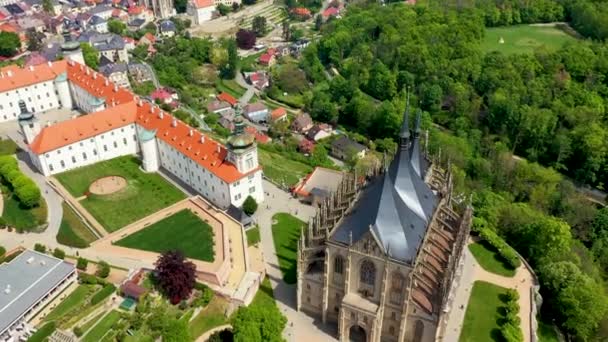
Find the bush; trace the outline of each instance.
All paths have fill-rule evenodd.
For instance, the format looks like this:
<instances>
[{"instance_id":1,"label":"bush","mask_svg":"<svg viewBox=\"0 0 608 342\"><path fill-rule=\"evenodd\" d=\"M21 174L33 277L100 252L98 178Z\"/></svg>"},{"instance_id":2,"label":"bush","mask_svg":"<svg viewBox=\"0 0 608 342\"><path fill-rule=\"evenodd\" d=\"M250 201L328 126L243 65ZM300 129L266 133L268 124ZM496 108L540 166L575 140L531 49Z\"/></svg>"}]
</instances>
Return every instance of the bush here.
<instances>
[{"instance_id":1,"label":"bush","mask_svg":"<svg viewBox=\"0 0 608 342\"><path fill-rule=\"evenodd\" d=\"M109 275L110 271L110 267L108 263L104 261L100 261L97 266L96 275L99 277L103 278L107 278Z\"/></svg>"},{"instance_id":2,"label":"bush","mask_svg":"<svg viewBox=\"0 0 608 342\"><path fill-rule=\"evenodd\" d=\"M79 276L80 282L84 284L87 284L94 285L98 283L98 279L96 276L85 273L80 273Z\"/></svg>"},{"instance_id":3,"label":"bush","mask_svg":"<svg viewBox=\"0 0 608 342\"><path fill-rule=\"evenodd\" d=\"M53 321L47 323L36 331L28 340L28 341L33 342L41 342L47 340L47 336L48 337L55 331L56 327L56 323Z\"/></svg>"},{"instance_id":4,"label":"bush","mask_svg":"<svg viewBox=\"0 0 608 342\"><path fill-rule=\"evenodd\" d=\"M77 269L82 270L86 270L86 269L88 265L88 260L84 258L80 257L77 260L77 266L76 264Z\"/></svg>"},{"instance_id":5,"label":"bush","mask_svg":"<svg viewBox=\"0 0 608 342\"><path fill-rule=\"evenodd\" d=\"M53 252L53 256L59 259L62 259L62 261L65 257L65 253L62 249L56 248L55 248Z\"/></svg>"},{"instance_id":6,"label":"bush","mask_svg":"<svg viewBox=\"0 0 608 342\"><path fill-rule=\"evenodd\" d=\"M254 214L258 207L258 205L254 198L250 196L248 196L244 202L243 205L243 210L247 215L251 215Z\"/></svg>"},{"instance_id":7,"label":"bush","mask_svg":"<svg viewBox=\"0 0 608 342\"><path fill-rule=\"evenodd\" d=\"M113 284L107 284L101 290L94 294L92 298L91 299L90 304L93 305L99 303L108 297L113 293L115 292L116 288Z\"/></svg>"},{"instance_id":8,"label":"bush","mask_svg":"<svg viewBox=\"0 0 608 342\"><path fill-rule=\"evenodd\" d=\"M39 243L36 243L34 246L34 250L41 253L45 253L46 251L46 246Z\"/></svg>"},{"instance_id":9,"label":"bush","mask_svg":"<svg viewBox=\"0 0 608 342\"><path fill-rule=\"evenodd\" d=\"M0 246L0 257L3 257L5 255L6 251L6 249L2 246Z\"/></svg>"},{"instance_id":10,"label":"bush","mask_svg":"<svg viewBox=\"0 0 608 342\"><path fill-rule=\"evenodd\" d=\"M479 233L480 237L490 244L491 246L495 248L501 257L505 259L508 264L515 269L521 265L521 261L515 250L511 247L499 236L494 231L489 228L484 226L482 227L478 226L473 223Z\"/></svg>"},{"instance_id":11,"label":"bush","mask_svg":"<svg viewBox=\"0 0 608 342\"><path fill-rule=\"evenodd\" d=\"M33 181L29 180L25 185L17 187L14 190L17 197L21 203L27 207L34 207L39 205L41 196L40 190L36 184Z\"/></svg>"},{"instance_id":12,"label":"bush","mask_svg":"<svg viewBox=\"0 0 608 342\"><path fill-rule=\"evenodd\" d=\"M22 204L27 207L34 207L39 205L41 196L40 190L34 181L28 177L19 170L17 162L15 158L8 156L0 156L0 174L5 181L10 184L15 195Z\"/></svg>"},{"instance_id":13,"label":"bush","mask_svg":"<svg viewBox=\"0 0 608 342\"><path fill-rule=\"evenodd\" d=\"M81 327L76 326L78 327L74 327L73 331L74 333L77 337L81 337L83 335L83 331L82 331Z\"/></svg>"}]
</instances>

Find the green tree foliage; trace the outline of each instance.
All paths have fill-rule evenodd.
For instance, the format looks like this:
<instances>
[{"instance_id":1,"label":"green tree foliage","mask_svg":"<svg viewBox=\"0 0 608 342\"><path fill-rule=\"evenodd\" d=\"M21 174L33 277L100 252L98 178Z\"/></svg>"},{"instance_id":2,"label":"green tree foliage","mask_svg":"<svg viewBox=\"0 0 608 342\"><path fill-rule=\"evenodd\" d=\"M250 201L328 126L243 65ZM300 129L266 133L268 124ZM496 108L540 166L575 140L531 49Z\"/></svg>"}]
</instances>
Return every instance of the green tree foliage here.
<instances>
[{"instance_id":1,"label":"green tree foliage","mask_svg":"<svg viewBox=\"0 0 608 342\"><path fill-rule=\"evenodd\" d=\"M53 0L43 0L42 2L42 6L44 11L51 15L53 15L55 14L54 7L52 1Z\"/></svg>"},{"instance_id":2,"label":"green tree foliage","mask_svg":"<svg viewBox=\"0 0 608 342\"><path fill-rule=\"evenodd\" d=\"M86 65L96 70L98 66L99 60L99 52L93 47L90 44L86 43L81 43L81 47L83 55L84 60Z\"/></svg>"},{"instance_id":3,"label":"green tree foliage","mask_svg":"<svg viewBox=\"0 0 608 342\"><path fill-rule=\"evenodd\" d=\"M21 46L21 43L19 37L16 33L3 31L4 32L0 32L0 56L5 57L12 57L17 54L18 50Z\"/></svg>"},{"instance_id":4,"label":"green tree foliage","mask_svg":"<svg viewBox=\"0 0 608 342\"><path fill-rule=\"evenodd\" d=\"M217 11L221 14L220 15L224 16L231 12L232 11L231 7L221 3L216 6Z\"/></svg>"},{"instance_id":5,"label":"green tree foliage","mask_svg":"<svg viewBox=\"0 0 608 342\"><path fill-rule=\"evenodd\" d=\"M63 260L65 257L65 251L61 250L63 249L55 248L53 252L53 256L55 257Z\"/></svg>"},{"instance_id":6,"label":"green tree foliage","mask_svg":"<svg viewBox=\"0 0 608 342\"><path fill-rule=\"evenodd\" d=\"M41 253L45 253L46 251L46 246L42 244L38 243L37 242L34 246L34 250Z\"/></svg>"},{"instance_id":7,"label":"green tree foliage","mask_svg":"<svg viewBox=\"0 0 608 342\"><path fill-rule=\"evenodd\" d=\"M262 37L266 34L267 28L267 21L265 17L261 16L256 16L253 18L252 25L252 29L256 36L258 37Z\"/></svg>"},{"instance_id":8,"label":"green tree foliage","mask_svg":"<svg viewBox=\"0 0 608 342\"><path fill-rule=\"evenodd\" d=\"M265 305L267 306L257 305L259 306L240 307L232 318L233 333L235 342L260 342L264 341L275 342L279 342L283 341L282 332L285 327L287 320L281 313L275 305Z\"/></svg>"},{"instance_id":9,"label":"green tree foliage","mask_svg":"<svg viewBox=\"0 0 608 342\"><path fill-rule=\"evenodd\" d=\"M280 66L272 75L273 80L279 88L285 92L292 93L301 93L306 90L309 86L306 77L305 73L294 64L286 64Z\"/></svg>"},{"instance_id":10,"label":"green tree foliage","mask_svg":"<svg viewBox=\"0 0 608 342\"><path fill-rule=\"evenodd\" d=\"M235 40L230 39L226 43L226 48L228 57L225 65L220 69L220 73L223 79L233 79L236 75L237 71L239 68L239 59L238 55L237 44Z\"/></svg>"},{"instance_id":11,"label":"green tree foliage","mask_svg":"<svg viewBox=\"0 0 608 342\"><path fill-rule=\"evenodd\" d=\"M0 175L6 185L7 183L19 201L24 207L29 208L35 207L40 204L41 194L39 189L35 182L20 171L18 167L16 159L11 156L0 156Z\"/></svg>"},{"instance_id":12,"label":"green tree foliage","mask_svg":"<svg viewBox=\"0 0 608 342\"><path fill-rule=\"evenodd\" d=\"M103 261L101 261L97 264L96 275L101 278L106 278L109 276L110 272L110 266L107 262Z\"/></svg>"},{"instance_id":13,"label":"green tree foliage","mask_svg":"<svg viewBox=\"0 0 608 342\"><path fill-rule=\"evenodd\" d=\"M162 333L162 340L168 342L175 342L190 341L191 339L189 334L188 323L186 320L171 319L167 324L166 328Z\"/></svg>"},{"instance_id":14,"label":"green tree foliage","mask_svg":"<svg viewBox=\"0 0 608 342\"><path fill-rule=\"evenodd\" d=\"M187 0L175 0L174 3L174 8L175 8L177 13L185 13L187 9Z\"/></svg>"},{"instance_id":15,"label":"green tree foliage","mask_svg":"<svg viewBox=\"0 0 608 342\"><path fill-rule=\"evenodd\" d=\"M77 266L76 264L77 269L82 270L86 270L88 264L88 260L86 258L80 257L77 260Z\"/></svg>"},{"instance_id":16,"label":"green tree foliage","mask_svg":"<svg viewBox=\"0 0 608 342\"><path fill-rule=\"evenodd\" d=\"M248 196L244 202L242 207L244 212L248 215L250 215L254 214L258 207L258 205L254 198L250 196Z\"/></svg>"},{"instance_id":17,"label":"green tree foliage","mask_svg":"<svg viewBox=\"0 0 608 342\"><path fill-rule=\"evenodd\" d=\"M127 28L125 23L119 20L115 19L109 19L107 23L109 32L114 33L119 35L123 35Z\"/></svg>"}]
</instances>

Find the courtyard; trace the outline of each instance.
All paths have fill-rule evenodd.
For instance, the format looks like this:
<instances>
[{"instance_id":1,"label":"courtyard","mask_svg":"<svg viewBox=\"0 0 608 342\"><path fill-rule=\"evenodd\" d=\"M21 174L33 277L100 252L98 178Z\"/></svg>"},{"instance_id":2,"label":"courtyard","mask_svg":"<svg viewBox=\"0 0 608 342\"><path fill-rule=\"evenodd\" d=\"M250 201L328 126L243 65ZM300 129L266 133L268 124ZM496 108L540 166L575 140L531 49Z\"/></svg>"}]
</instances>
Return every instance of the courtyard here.
<instances>
[{"instance_id":1,"label":"courtyard","mask_svg":"<svg viewBox=\"0 0 608 342\"><path fill-rule=\"evenodd\" d=\"M202 220L189 209L184 209L116 242L114 243L119 246L160 253L170 250L180 250L186 257L203 261L212 262L215 260L214 253L214 238L211 226Z\"/></svg>"},{"instance_id":2,"label":"courtyard","mask_svg":"<svg viewBox=\"0 0 608 342\"><path fill-rule=\"evenodd\" d=\"M80 203L108 232L113 232L129 224L145 217L185 198L185 194L165 180L162 176L156 173L145 173L140 170L140 161L134 156L124 156L83 167L56 175L56 178ZM109 177L126 180L125 186L117 188L114 192L102 194L92 194L90 188L95 181L105 177Z\"/></svg>"}]
</instances>

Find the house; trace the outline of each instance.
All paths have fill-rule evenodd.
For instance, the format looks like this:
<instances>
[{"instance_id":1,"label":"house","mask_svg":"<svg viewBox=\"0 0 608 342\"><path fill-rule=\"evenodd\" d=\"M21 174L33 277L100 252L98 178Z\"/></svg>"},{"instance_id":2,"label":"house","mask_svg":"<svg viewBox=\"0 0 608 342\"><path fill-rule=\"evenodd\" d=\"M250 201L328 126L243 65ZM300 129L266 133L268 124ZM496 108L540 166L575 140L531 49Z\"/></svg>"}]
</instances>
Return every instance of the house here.
<instances>
[{"instance_id":1,"label":"house","mask_svg":"<svg viewBox=\"0 0 608 342\"><path fill-rule=\"evenodd\" d=\"M193 25L200 25L205 22L211 20L215 11L215 4L214 0L189 0L187 6L187 11L188 15L192 17Z\"/></svg>"},{"instance_id":2,"label":"house","mask_svg":"<svg viewBox=\"0 0 608 342\"><path fill-rule=\"evenodd\" d=\"M250 120L257 123L266 122L268 121L269 111L267 107L261 102L257 102L255 103L247 104L243 110L244 115Z\"/></svg>"},{"instance_id":3,"label":"house","mask_svg":"<svg viewBox=\"0 0 608 342\"><path fill-rule=\"evenodd\" d=\"M91 29L96 31L100 33L107 33L108 31L108 24L106 20L99 16L95 15L89 20L88 27Z\"/></svg>"},{"instance_id":4,"label":"house","mask_svg":"<svg viewBox=\"0 0 608 342\"><path fill-rule=\"evenodd\" d=\"M229 94L224 92L221 92L216 98L221 101L224 101L228 103L233 107L237 105L238 104L238 100Z\"/></svg>"},{"instance_id":5,"label":"house","mask_svg":"<svg viewBox=\"0 0 608 342\"><path fill-rule=\"evenodd\" d=\"M311 154L314 150L314 146L315 148L314 142L305 138L304 137L298 144L298 151L304 154Z\"/></svg>"},{"instance_id":6,"label":"house","mask_svg":"<svg viewBox=\"0 0 608 342\"><path fill-rule=\"evenodd\" d=\"M128 9L128 13L130 20L143 19L145 23L151 22L154 20L154 16L152 11L143 6L133 6Z\"/></svg>"},{"instance_id":7,"label":"house","mask_svg":"<svg viewBox=\"0 0 608 342\"><path fill-rule=\"evenodd\" d=\"M251 126L247 126L245 129L245 132L250 134L254 136L256 141L257 142L263 144L269 143L272 139L267 135L258 131L255 127Z\"/></svg>"},{"instance_id":8,"label":"house","mask_svg":"<svg viewBox=\"0 0 608 342\"><path fill-rule=\"evenodd\" d=\"M276 62L276 55L275 57L276 50L272 48L270 48L263 54L259 57L259 63L262 65L267 66L271 66L275 64Z\"/></svg>"},{"instance_id":9,"label":"house","mask_svg":"<svg viewBox=\"0 0 608 342\"><path fill-rule=\"evenodd\" d=\"M153 101L167 104L171 105L172 104L179 99L177 93L171 91L166 88L158 88L151 93L150 96Z\"/></svg>"},{"instance_id":10,"label":"house","mask_svg":"<svg viewBox=\"0 0 608 342\"><path fill-rule=\"evenodd\" d=\"M291 9L290 14L294 17L300 20L305 20L310 19L312 15L309 9L302 7L298 7Z\"/></svg>"},{"instance_id":11,"label":"house","mask_svg":"<svg viewBox=\"0 0 608 342\"><path fill-rule=\"evenodd\" d=\"M146 82L148 81L152 81L153 77L152 72L149 67L145 65L137 63L131 63L127 65L129 75L135 82L140 83Z\"/></svg>"},{"instance_id":12,"label":"house","mask_svg":"<svg viewBox=\"0 0 608 342\"><path fill-rule=\"evenodd\" d=\"M348 160L354 156L357 158L364 158L367 148L363 145L350 139L345 135L343 135L331 143L330 155L341 160Z\"/></svg>"},{"instance_id":13,"label":"house","mask_svg":"<svg viewBox=\"0 0 608 342\"><path fill-rule=\"evenodd\" d=\"M292 193L302 201L316 205L320 204L330 193L337 191L344 177L344 173L340 171L330 169L321 167L316 167L312 172L303 179L292 189Z\"/></svg>"},{"instance_id":14,"label":"house","mask_svg":"<svg viewBox=\"0 0 608 342\"><path fill-rule=\"evenodd\" d=\"M159 27L160 35L164 37L171 37L175 35L177 31L177 29L173 21L169 20L163 20L162 22L161 20Z\"/></svg>"},{"instance_id":15,"label":"house","mask_svg":"<svg viewBox=\"0 0 608 342\"><path fill-rule=\"evenodd\" d=\"M218 120L218 122L223 128L227 129L231 132L234 130L235 126L233 120L230 119L230 118L223 116Z\"/></svg>"},{"instance_id":16,"label":"house","mask_svg":"<svg viewBox=\"0 0 608 342\"><path fill-rule=\"evenodd\" d=\"M232 107L229 103L224 101L214 100L207 105L207 111L210 113L214 113L219 114L227 110L231 110L233 108Z\"/></svg>"},{"instance_id":17,"label":"house","mask_svg":"<svg viewBox=\"0 0 608 342\"><path fill-rule=\"evenodd\" d=\"M313 126L313 122L309 114L307 113L302 113L298 115L297 115L295 119L293 121L291 125L291 129L296 132L299 133L304 133L308 131Z\"/></svg>"},{"instance_id":18,"label":"house","mask_svg":"<svg viewBox=\"0 0 608 342\"><path fill-rule=\"evenodd\" d=\"M269 79L265 72L261 71L256 71L258 72L253 72L245 73L245 76L249 83L253 85L258 89L261 90L269 86Z\"/></svg>"},{"instance_id":19,"label":"house","mask_svg":"<svg viewBox=\"0 0 608 342\"><path fill-rule=\"evenodd\" d=\"M309 45L310 45L310 41L306 39L300 39L290 45L290 51L292 55L296 57L300 55L301 51Z\"/></svg>"},{"instance_id":20,"label":"house","mask_svg":"<svg viewBox=\"0 0 608 342\"><path fill-rule=\"evenodd\" d=\"M82 33L78 39L79 42L85 42L89 44L99 51L100 55L104 56L113 62L123 62L128 63L129 57L125 45L124 39L116 34L103 34L93 31L87 31Z\"/></svg>"},{"instance_id":21,"label":"house","mask_svg":"<svg viewBox=\"0 0 608 342\"><path fill-rule=\"evenodd\" d=\"M150 45L154 45L156 42L156 37L152 34L149 32L147 32L143 37L142 36L137 44L138 45L145 44Z\"/></svg>"},{"instance_id":22,"label":"house","mask_svg":"<svg viewBox=\"0 0 608 342\"><path fill-rule=\"evenodd\" d=\"M333 128L329 125L324 123L322 124L317 124L312 127L306 134L306 136L309 140L316 141L326 138L332 135L333 133Z\"/></svg>"},{"instance_id":23,"label":"house","mask_svg":"<svg viewBox=\"0 0 608 342\"><path fill-rule=\"evenodd\" d=\"M133 300L137 301L147 292L146 288L143 287L132 281L127 281L121 285L120 290L121 293L124 297L133 299Z\"/></svg>"},{"instance_id":24,"label":"house","mask_svg":"<svg viewBox=\"0 0 608 342\"><path fill-rule=\"evenodd\" d=\"M139 18L135 18L137 19L133 19L128 22L127 26L130 31L136 31L143 28L146 24L146 23L145 19Z\"/></svg>"},{"instance_id":25,"label":"house","mask_svg":"<svg viewBox=\"0 0 608 342\"><path fill-rule=\"evenodd\" d=\"M125 43L125 48L127 51L131 51L135 48L136 44L136 40L133 38L125 36L123 39Z\"/></svg>"},{"instance_id":26,"label":"house","mask_svg":"<svg viewBox=\"0 0 608 342\"><path fill-rule=\"evenodd\" d=\"M245 213L242 209L237 207L233 205L230 205L226 212L227 215L231 217L235 220L239 222L243 227L247 227L251 226L254 222L252 218Z\"/></svg>"},{"instance_id":27,"label":"house","mask_svg":"<svg viewBox=\"0 0 608 342\"><path fill-rule=\"evenodd\" d=\"M99 67L99 71L111 81L118 85L120 87L126 88L130 88L130 85L128 77L127 66L125 63L110 63L112 64L107 64L103 66Z\"/></svg>"},{"instance_id":28,"label":"house","mask_svg":"<svg viewBox=\"0 0 608 342\"><path fill-rule=\"evenodd\" d=\"M287 118L287 113L285 109L286 108L280 107L278 108L273 110L270 115L270 121L274 123L280 121L286 120Z\"/></svg>"},{"instance_id":29,"label":"house","mask_svg":"<svg viewBox=\"0 0 608 342\"><path fill-rule=\"evenodd\" d=\"M114 11L114 8L110 6L104 5L97 5L89 10L88 13L92 16L98 16L104 19L105 20L107 20L111 18Z\"/></svg>"},{"instance_id":30,"label":"house","mask_svg":"<svg viewBox=\"0 0 608 342\"><path fill-rule=\"evenodd\" d=\"M330 7L323 11L322 15L325 21L332 17L339 17L340 13L340 11L338 8L334 7Z\"/></svg>"}]
</instances>

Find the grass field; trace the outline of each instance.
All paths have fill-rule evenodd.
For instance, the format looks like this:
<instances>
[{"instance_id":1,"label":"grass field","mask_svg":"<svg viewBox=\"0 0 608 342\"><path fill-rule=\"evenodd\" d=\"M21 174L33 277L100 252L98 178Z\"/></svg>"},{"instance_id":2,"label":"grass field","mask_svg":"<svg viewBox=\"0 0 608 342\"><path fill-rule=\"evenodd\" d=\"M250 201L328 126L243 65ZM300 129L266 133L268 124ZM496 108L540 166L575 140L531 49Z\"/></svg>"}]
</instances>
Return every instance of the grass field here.
<instances>
[{"instance_id":1,"label":"grass field","mask_svg":"<svg viewBox=\"0 0 608 342\"><path fill-rule=\"evenodd\" d=\"M246 231L247 241L249 246L252 246L258 244L261 240L259 227L250 228L250 229Z\"/></svg>"},{"instance_id":2,"label":"grass field","mask_svg":"<svg viewBox=\"0 0 608 342\"><path fill-rule=\"evenodd\" d=\"M95 325L106 313L107 312L103 311L95 316L79 327L83 333L85 333Z\"/></svg>"},{"instance_id":3,"label":"grass field","mask_svg":"<svg viewBox=\"0 0 608 342\"><path fill-rule=\"evenodd\" d=\"M279 184L284 184L289 187L293 186L302 178L312 171L312 167L306 164L296 161L288 159L277 153L270 152L262 149L258 149L259 162L262 166L264 171L264 175Z\"/></svg>"},{"instance_id":4,"label":"grass field","mask_svg":"<svg viewBox=\"0 0 608 342\"><path fill-rule=\"evenodd\" d=\"M301 229L306 223L288 213L278 213L273 216L272 234L280 268L283 274L284 281L289 284L294 284L297 279L297 259L297 242L300 236Z\"/></svg>"},{"instance_id":5,"label":"grass field","mask_svg":"<svg viewBox=\"0 0 608 342\"><path fill-rule=\"evenodd\" d=\"M474 243L468 246L469 249L481 267L487 271L506 277L513 277L516 272L500 255L493 247L483 240L482 242Z\"/></svg>"},{"instance_id":6,"label":"grass field","mask_svg":"<svg viewBox=\"0 0 608 342\"><path fill-rule=\"evenodd\" d=\"M173 186L158 174L154 173L144 173L139 168L139 160L132 156L125 156L94 164L56 175L56 177L73 196L78 198L87 192L90 184L97 179L106 176L121 176L127 179L127 187L113 194L103 196L91 195L80 202L110 233L128 224L147 216L186 197L181 191Z\"/></svg>"},{"instance_id":7,"label":"grass field","mask_svg":"<svg viewBox=\"0 0 608 342\"><path fill-rule=\"evenodd\" d=\"M82 339L83 342L98 342L102 340L103 336L107 333L111 333L111 329L120 319L120 312L113 310L101 319Z\"/></svg>"},{"instance_id":8,"label":"grass field","mask_svg":"<svg viewBox=\"0 0 608 342\"><path fill-rule=\"evenodd\" d=\"M485 36L481 44L482 50L487 52L496 51L500 51L506 54L521 53L530 53L538 48L543 47L550 51L554 51L558 49L567 42L576 40L576 39L555 26L516 25L516 26L490 28L486 29ZM503 44L499 43L501 38L505 39Z\"/></svg>"},{"instance_id":9,"label":"grass field","mask_svg":"<svg viewBox=\"0 0 608 342\"><path fill-rule=\"evenodd\" d=\"M238 99L239 98L246 92L246 89L240 86L236 81L232 80L227 80L219 79L216 83L215 85L218 92L225 92L229 94Z\"/></svg>"},{"instance_id":10,"label":"grass field","mask_svg":"<svg viewBox=\"0 0 608 342\"><path fill-rule=\"evenodd\" d=\"M116 245L131 248L161 253L168 250L177 249L183 252L186 257L210 262L214 261L213 245L214 245L212 228L206 223L188 209L184 209L139 231L116 242Z\"/></svg>"},{"instance_id":11,"label":"grass field","mask_svg":"<svg viewBox=\"0 0 608 342\"><path fill-rule=\"evenodd\" d=\"M17 144L12 140L8 139L0 139L0 155L11 155L16 153L18 148Z\"/></svg>"},{"instance_id":12,"label":"grass field","mask_svg":"<svg viewBox=\"0 0 608 342\"><path fill-rule=\"evenodd\" d=\"M4 206L2 214L2 217L8 225L20 230L25 231L31 230L45 223L47 219L47 210L46 203L42 197L41 199L40 206L35 208L24 208L16 198L10 194L3 195L4 201Z\"/></svg>"},{"instance_id":13,"label":"grass field","mask_svg":"<svg viewBox=\"0 0 608 342\"><path fill-rule=\"evenodd\" d=\"M221 325L228 323L228 319L223 315L229 305L226 299L222 298L219 296L214 296L210 303L203 309L200 312L196 317L189 322L189 328L190 336L195 339L207 331Z\"/></svg>"},{"instance_id":14,"label":"grass field","mask_svg":"<svg viewBox=\"0 0 608 342\"><path fill-rule=\"evenodd\" d=\"M78 248L84 248L88 247L90 242L95 241L97 238L85 225L66 202L62 203L63 211L63 216L60 228L56 237L57 241L62 244L65 245Z\"/></svg>"},{"instance_id":15,"label":"grass field","mask_svg":"<svg viewBox=\"0 0 608 342\"><path fill-rule=\"evenodd\" d=\"M501 300L501 296L506 294L507 289L496 285L481 281L476 281L473 286L470 299L467 306L463 325L459 341L464 342L493 341L502 341L499 329L499 321L502 317L500 311L503 304Z\"/></svg>"},{"instance_id":16,"label":"grass field","mask_svg":"<svg viewBox=\"0 0 608 342\"><path fill-rule=\"evenodd\" d=\"M72 310L79 306L89 297L93 294L95 287L91 285L80 285L45 317L45 321L49 321L61 318L63 316Z\"/></svg>"}]
</instances>

